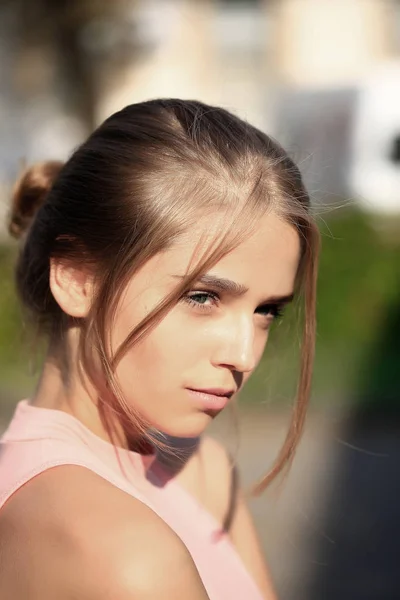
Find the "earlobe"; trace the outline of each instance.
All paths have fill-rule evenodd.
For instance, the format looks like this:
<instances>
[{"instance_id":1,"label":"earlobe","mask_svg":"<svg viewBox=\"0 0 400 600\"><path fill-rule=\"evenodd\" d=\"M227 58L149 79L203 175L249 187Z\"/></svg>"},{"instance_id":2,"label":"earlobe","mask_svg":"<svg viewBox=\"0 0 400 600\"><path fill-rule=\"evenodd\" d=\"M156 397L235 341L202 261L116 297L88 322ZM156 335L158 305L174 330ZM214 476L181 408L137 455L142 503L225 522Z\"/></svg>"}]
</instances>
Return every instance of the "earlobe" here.
<instances>
[{"instance_id":1,"label":"earlobe","mask_svg":"<svg viewBox=\"0 0 400 600\"><path fill-rule=\"evenodd\" d=\"M73 317L82 318L87 316L91 305L93 292L93 280L87 269L78 266L70 261L59 259L51 259L50 264L50 268L49 283L52 294L62 310L67 314Z\"/></svg>"}]
</instances>

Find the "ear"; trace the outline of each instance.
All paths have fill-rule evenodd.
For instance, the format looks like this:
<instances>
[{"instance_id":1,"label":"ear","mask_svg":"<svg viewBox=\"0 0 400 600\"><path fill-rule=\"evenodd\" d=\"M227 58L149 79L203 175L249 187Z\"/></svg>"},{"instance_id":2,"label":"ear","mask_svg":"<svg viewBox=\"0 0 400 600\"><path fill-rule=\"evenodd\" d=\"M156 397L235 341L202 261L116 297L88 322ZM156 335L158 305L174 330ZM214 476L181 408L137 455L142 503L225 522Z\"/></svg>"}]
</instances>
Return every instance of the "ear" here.
<instances>
[{"instance_id":1,"label":"ear","mask_svg":"<svg viewBox=\"0 0 400 600\"><path fill-rule=\"evenodd\" d=\"M50 273L49 282L51 291L56 301L64 312L73 317L86 317L92 304L93 292L93 278L91 273L81 265L78 265L62 259L51 259L50 264Z\"/></svg>"}]
</instances>

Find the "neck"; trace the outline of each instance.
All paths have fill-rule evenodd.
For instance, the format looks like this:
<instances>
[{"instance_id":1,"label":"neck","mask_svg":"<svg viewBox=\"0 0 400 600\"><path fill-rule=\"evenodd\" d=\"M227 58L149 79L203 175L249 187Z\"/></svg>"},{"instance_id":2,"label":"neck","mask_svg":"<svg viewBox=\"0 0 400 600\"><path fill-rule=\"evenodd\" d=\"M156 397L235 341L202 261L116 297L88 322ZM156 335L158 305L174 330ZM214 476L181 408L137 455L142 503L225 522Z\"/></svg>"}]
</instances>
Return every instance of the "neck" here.
<instances>
[{"instance_id":1,"label":"neck","mask_svg":"<svg viewBox=\"0 0 400 600\"><path fill-rule=\"evenodd\" d=\"M146 454L152 453L152 445L141 436L137 438L127 437L120 423L115 419L108 428L103 421L98 405L98 398L95 388L87 381L82 381L75 369L71 369L66 379L65 370L59 356L52 354L47 357L36 389L31 401L34 406L62 411L72 415L80 421L97 436L106 441L120 447ZM110 435L110 428L114 435Z\"/></svg>"}]
</instances>

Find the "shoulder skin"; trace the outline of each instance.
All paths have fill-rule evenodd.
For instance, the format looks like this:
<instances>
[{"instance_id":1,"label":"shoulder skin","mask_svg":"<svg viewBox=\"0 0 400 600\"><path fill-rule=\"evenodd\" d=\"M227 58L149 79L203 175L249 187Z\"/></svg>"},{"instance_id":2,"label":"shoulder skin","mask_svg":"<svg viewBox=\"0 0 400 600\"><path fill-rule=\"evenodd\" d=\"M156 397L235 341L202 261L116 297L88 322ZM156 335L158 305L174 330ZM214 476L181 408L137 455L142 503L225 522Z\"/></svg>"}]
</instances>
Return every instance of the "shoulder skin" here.
<instances>
[{"instance_id":1,"label":"shoulder skin","mask_svg":"<svg viewBox=\"0 0 400 600\"><path fill-rule=\"evenodd\" d=\"M191 556L182 541L150 508L85 468L73 466L61 466L44 472L24 486L9 500L0 513L0 600L55 600L79 599L86 600L155 600L161 598L168 600L186 597L196 600L207 600L207 595Z\"/></svg>"}]
</instances>

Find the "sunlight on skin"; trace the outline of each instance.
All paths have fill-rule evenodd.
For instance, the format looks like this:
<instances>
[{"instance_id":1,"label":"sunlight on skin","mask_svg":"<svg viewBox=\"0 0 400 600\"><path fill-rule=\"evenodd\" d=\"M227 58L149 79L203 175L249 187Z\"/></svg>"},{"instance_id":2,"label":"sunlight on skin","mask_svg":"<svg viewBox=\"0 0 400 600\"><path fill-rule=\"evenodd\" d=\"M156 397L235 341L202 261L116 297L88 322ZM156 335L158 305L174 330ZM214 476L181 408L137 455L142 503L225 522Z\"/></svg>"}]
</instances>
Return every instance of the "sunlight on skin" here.
<instances>
[{"instance_id":1,"label":"sunlight on skin","mask_svg":"<svg viewBox=\"0 0 400 600\"><path fill-rule=\"evenodd\" d=\"M153 426L169 435L179 437L196 437L202 433L212 418L202 405L191 396L187 388L196 389L221 388L236 392L253 372L261 358L268 336L269 327L273 320L273 313L267 305L273 299L290 296L293 292L300 252L300 242L296 230L273 214L269 212L259 220L257 231L221 260L209 271L208 275L229 280L248 289L239 295L229 290L218 290L215 282L197 283L193 288L142 341L129 350L119 363L116 373L124 397ZM166 251L150 259L132 279L121 298L112 333L112 346L115 351L128 334L177 284L177 277L183 276L191 263L199 239L204 232L215 232L215 221L215 217L203 221ZM73 414L95 433L103 438L109 439L100 421L94 402L73 372L72 383L67 399L63 388L59 371L52 361L46 364L33 404L64 410ZM74 356L77 343L77 331L69 331L69 342ZM80 272L77 287L87 284ZM68 313L68 298L62 308ZM53 291L57 300L57 290L55 285Z\"/></svg>"}]
</instances>

